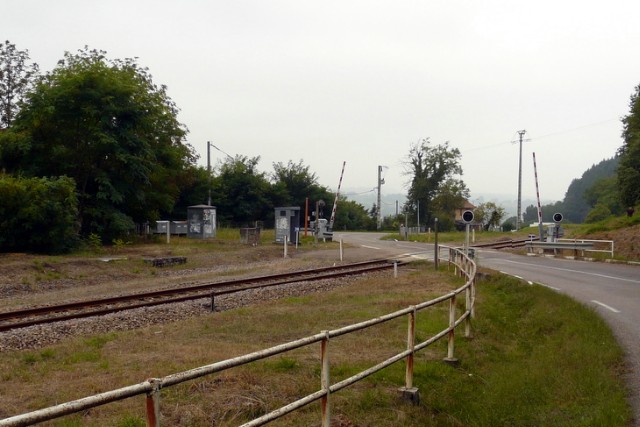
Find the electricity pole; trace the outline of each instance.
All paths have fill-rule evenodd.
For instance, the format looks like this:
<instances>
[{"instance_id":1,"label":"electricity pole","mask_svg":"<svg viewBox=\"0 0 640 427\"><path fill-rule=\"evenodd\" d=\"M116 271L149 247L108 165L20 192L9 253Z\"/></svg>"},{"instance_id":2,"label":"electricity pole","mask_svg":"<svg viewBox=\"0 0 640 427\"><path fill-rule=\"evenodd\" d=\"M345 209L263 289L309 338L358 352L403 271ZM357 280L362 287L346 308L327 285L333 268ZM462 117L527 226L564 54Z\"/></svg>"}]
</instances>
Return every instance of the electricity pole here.
<instances>
[{"instance_id":1,"label":"electricity pole","mask_svg":"<svg viewBox=\"0 0 640 427\"><path fill-rule=\"evenodd\" d=\"M519 138L519 165L518 186L518 190L517 211L516 226L516 230L519 230L521 226L521 209L522 211L521 202L522 180L522 147L523 137L527 130L518 130Z\"/></svg>"},{"instance_id":2,"label":"electricity pole","mask_svg":"<svg viewBox=\"0 0 640 427\"><path fill-rule=\"evenodd\" d=\"M208 181L208 206L211 206L211 173L210 154L210 148L211 144L210 141L207 141L207 161Z\"/></svg>"},{"instance_id":3,"label":"electricity pole","mask_svg":"<svg viewBox=\"0 0 640 427\"><path fill-rule=\"evenodd\" d=\"M382 171L385 166L378 165L378 174L377 197L377 230L381 229L382 222L381 209L381 186L385 183L383 178L382 177Z\"/></svg>"}]
</instances>

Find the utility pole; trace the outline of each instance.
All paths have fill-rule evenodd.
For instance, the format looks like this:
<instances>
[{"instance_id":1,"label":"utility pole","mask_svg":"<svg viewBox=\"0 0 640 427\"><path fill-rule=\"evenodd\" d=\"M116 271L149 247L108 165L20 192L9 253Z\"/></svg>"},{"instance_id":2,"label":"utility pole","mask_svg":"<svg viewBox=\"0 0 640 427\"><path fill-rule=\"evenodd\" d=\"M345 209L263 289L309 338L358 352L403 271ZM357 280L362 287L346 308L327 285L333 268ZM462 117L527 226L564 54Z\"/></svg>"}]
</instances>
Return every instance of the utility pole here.
<instances>
[{"instance_id":1,"label":"utility pole","mask_svg":"<svg viewBox=\"0 0 640 427\"><path fill-rule=\"evenodd\" d=\"M381 209L381 187L384 183L384 179L382 177L382 171L384 166L379 165L378 168L378 174L377 197L377 213L376 211L377 217L377 230L381 229L382 222Z\"/></svg>"},{"instance_id":2,"label":"utility pole","mask_svg":"<svg viewBox=\"0 0 640 427\"><path fill-rule=\"evenodd\" d=\"M210 147L211 145L210 141L207 141L207 161L208 181L208 206L211 206L211 172L210 153Z\"/></svg>"},{"instance_id":3,"label":"utility pole","mask_svg":"<svg viewBox=\"0 0 640 427\"><path fill-rule=\"evenodd\" d=\"M211 206L211 173L210 152L210 148L212 147L224 154L232 161L235 159L227 153L225 152L209 141L207 141L207 160L208 182L208 205Z\"/></svg>"},{"instance_id":4,"label":"utility pole","mask_svg":"<svg viewBox=\"0 0 640 427\"><path fill-rule=\"evenodd\" d=\"M519 230L521 226L521 220L522 216L521 212L522 208L521 203L522 179L522 147L523 137L527 130L518 130L519 138L519 165L518 186L518 190L517 211L516 226L516 230Z\"/></svg>"}]
</instances>

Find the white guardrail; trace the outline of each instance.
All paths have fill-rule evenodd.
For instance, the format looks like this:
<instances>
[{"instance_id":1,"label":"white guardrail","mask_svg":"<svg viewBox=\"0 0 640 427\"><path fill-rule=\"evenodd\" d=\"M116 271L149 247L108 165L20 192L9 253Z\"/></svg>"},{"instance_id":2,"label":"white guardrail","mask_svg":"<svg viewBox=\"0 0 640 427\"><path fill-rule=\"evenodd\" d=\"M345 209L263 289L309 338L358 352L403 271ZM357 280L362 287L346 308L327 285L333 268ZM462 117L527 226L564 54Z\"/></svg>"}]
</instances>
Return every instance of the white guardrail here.
<instances>
[{"instance_id":1,"label":"white guardrail","mask_svg":"<svg viewBox=\"0 0 640 427\"><path fill-rule=\"evenodd\" d=\"M597 252L609 254L612 259L614 256L614 241L610 240L571 239L557 239L554 241L529 241L525 242L525 247L532 253L536 248L543 251L548 250L553 250L556 256L558 251L563 251L572 250L577 257L579 251L583 257L585 252Z\"/></svg>"},{"instance_id":2,"label":"white guardrail","mask_svg":"<svg viewBox=\"0 0 640 427\"><path fill-rule=\"evenodd\" d=\"M584 252L596 252L609 253L612 258L614 257L614 240L600 240L578 239L565 239L561 238L556 240L559 242L582 243L590 243L599 248L602 246L607 246L607 249L585 249Z\"/></svg>"},{"instance_id":3,"label":"white guardrail","mask_svg":"<svg viewBox=\"0 0 640 427\"><path fill-rule=\"evenodd\" d=\"M459 249L441 246L449 250L448 259L442 258L455 267L455 272L466 278L465 284L457 289L439 297L395 312L362 322L337 329L325 331L266 349L159 378L150 379L143 382L27 413L0 420L0 427L27 426L136 396L146 395L146 418L147 426L159 427L161 418L160 403L161 389L240 366L309 345L320 343L321 363L321 382L319 390L242 425L244 427L263 425L316 401L321 401L321 426L330 427L330 399L332 394L357 382L401 360L406 359L405 385L402 390L410 393L418 391L413 384L413 366L414 354L446 336L449 342L445 361L455 361L454 352L455 329L464 322L465 337L471 337L471 321L474 312L476 264ZM403 316L408 316L407 349L353 376L332 384L329 361L330 339L375 326ZM416 316L421 311L449 300L449 326L421 343L416 343ZM464 291L465 297L465 310L456 319L456 297Z\"/></svg>"}]
</instances>

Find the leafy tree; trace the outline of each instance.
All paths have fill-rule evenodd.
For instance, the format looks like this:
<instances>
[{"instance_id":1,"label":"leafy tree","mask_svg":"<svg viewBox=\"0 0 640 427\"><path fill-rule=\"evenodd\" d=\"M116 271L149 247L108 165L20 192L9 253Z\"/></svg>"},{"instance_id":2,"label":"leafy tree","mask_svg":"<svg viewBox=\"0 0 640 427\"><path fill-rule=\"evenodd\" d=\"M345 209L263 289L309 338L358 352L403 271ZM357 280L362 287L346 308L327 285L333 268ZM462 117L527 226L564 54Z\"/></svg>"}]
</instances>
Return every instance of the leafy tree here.
<instances>
[{"instance_id":1,"label":"leafy tree","mask_svg":"<svg viewBox=\"0 0 640 427\"><path fill-rule=\"evenodd\" d=\"M31 86L38 74L39 68L37 64L33 63L29 63L30 58L27 50L18 50L15 45L7 41L0 43L0 129L10 127L19 109L19 105L22 100L24 95Z\"/></svg>"},{"instance_id":2,"label":"leafy tree","mask_svg":"<svg viewBox=\"0 0 640 427\"><path fill-rule=\"evenodd\" d=\"M332 206L335 196L326 187L322 186L318 183L318 179L315 173L310 172L309 167L304 165L301 160L297 163L290 161L285 165L281 162L273 164L274 171L271 177L273 181L272 192L273 201L275 205L286 206L296 206L301 208L301 216L304 217L307 199L309 203L309 216L314 217L315 215L316 202L321 201L325 204L320 209L320 217L328 220L331 213ZM339 201L336 213L337 219L340 215L343 208Z\"/></svg>"},{"instance_id":3,"label":"leafy tree","mask_svg":"<svg viewBox=\"0 0 640 427\"><path fill-rule=\"evenodd\" d=\"M598 181L605 178L615 177L619 160L618 156L613 158L604 160L594 165L582 174L581 178L573 180L566 191L565 196L559 209L563 214L567 221L575 223L581 223L594 205L585 199L585 193ZM617 190L612 193L617 196Z\"/></svg>"},{"instance_id":4,"label":"leafy tree","mask_svg":"<svg viewBox=\"0 0 640 427\"><path fill-rule=\"evenodd\" d=\"M216 206L219 221L231 226L247 226L258 220L272 220L274 213L274 205L271 197L272 189L265 173L258 171L257 167L260 157L250 157L239 155L234 158L226 160L220 167L219 174L212 179L212 204Z\"/></svg>"},{"instance_id":5,"label":"leafy tree","mask_svg":"<svg viewBox=\"0 0 640 427\"><path fill-rule=\"evenodd\" d=\"M524 224L527 225L531 223L539 221L538 220L538 218L537 207L533 205L528 205L530 206L527 206L523 213ZM543 212L544 214L544 209Z\"/></svg>"},{"instance_id":6,"label":"leafy tree","mask_svg":"<svg viewBox=\"0 0 640 427\"><path fill-rule=\"evenodd\" d=\"M336 217L334 226L334 230L370 230L375 229L376 224L374 219L370 217L365 207L357 202L348 200L341 195L336 212Z\"/></svg>"},{"instance_id":7,"label":"leafy tree","mask_svg":"<svg viewBox=\"0 0 640 427\"><path fill-rule=\"evenodd\" d=\"M432 145L428 137L411 146L405 165L405 174L410 177L406 208L410 213L415 214L419 211L422 223L431 223L432 219L437 211L446 209L448 211L441 213L449 215L461 198L469 194L462 180L454 178L462 173L462 169L459 163L461 156L459 149L449 147L449 142L439 145Z\"/></svg>"},{"instance_id":8,"label":"leafy tree","mask_svg":"<svg viewBox=\"0 0 640 427\"><path fill-rule=\"evenodd\" d=\"M607 178L603 178L597 181L584 192L584 197L589 206L593 209L597 204L602 204L606 206L612 214L620 215L624 210L621 204L617 190L617 176L614 175Z\"/></svg>"},{"instance_id":9,"label":"leafy tree","mask_svg":"<svg viewBox=\"0 0 640 427\"><path fill-rule=\"evenodd\" d=\"M445 215L439 214L441 215L437 215L438 221L438 231L445 232L457 230L461 230L464 228L460 228L461 224L455 221L453 216L449 215ZM431 222L431 227L435 227L435 222Z\"/></svg>"},{"instance_id":10,"label":"leafy tree","mask_svg":"<svg viewBox=\"0 0 640 427\"><path fill-rule=\"evenodd\" d=\"M274 172L272 176L274 181L274 185L282 187L287 198L288 202L292 206L304 206L306 197L313 197L322 189L318 182L316 174L309 171L309 166L304 166L301 160L297 163L290 161L285 165L281 162L273 163Z\"/></svg>"},{"instance_id":11,"label":"leafy tree","mask_svg":"<svg viewBox=\"0 0 640 427\"><path fill-rule=\"evenodd\" d=\"M463 206L465 201L471 196L465 184L461 179L448 178L440 185L433 200L434 211L438 213L439 217L443 218L447 216L451 216L451 213Z\"/></svg>"},{"instance_id":12,"label":"leafy tree","mask_svg":"<svg viewBox=\"0 0 640 427\"><path fill-rule=\"evenodd\" d=\"M557 201L557 202L541 206L542 212L542 218L543 222L553 222L553 215L556 213L563 213L563 204L561 201ZM537 207L533 205L529 205L526 209L524 215L524 220L526 224L534 223L538 223L538 214Z\"/></svg>"},{"instance_id":13,"label":"leafy tree","mask_svg":"<svg viewBox=\"0 0 640 427\"><path fill-rule=\"evenodd\" d=\"M506 213L505 209L493 202L487 202L479 205L474 211L474 220L482 225L484 230L487 230L493 227L499 226Z\"/></svg>"},{"instance_id":14,"label":"leafy tree","mask_svg":"<svg viewBox=\"0 0 640 427\"><path fill-rule=\"evenodd\" d=\"M602 203L598 203L589 213L585 219L585 223L593 223L601 221L607 218L612 214L610 210L606 205Z\"/></svg>"},{"instance_id":15,"label":"leafy tree","mask_svg":"<svg viewBox=\"0 0 640 427\"><path fill-rule=\"evenodd\" d=\"M207 203L209 195L209 173L206 167L194 165L188 165L180 177L180 193L178 198L172 211L161 211L161 217L173 220L183 220L187 218L187 211L188 207Z\"/></svg>"},{"instance_id":16,"label":"leafy tree","mask_svg":"<svg viewBox=\"0 0 640 427\"><path fill-rule=\"evenodd\" d=\"M623 127L623 134L624 142L618 153L620 157L620 163L617 170L620 198L625 207L633 207L640 203L640 84L635 88L635 92L631 97L629 114L622 119Z\"/></svg>"},{"instance_id":17,"label":"leafy tree","mask_svg":"<svg viewBox=\"0 0 640 427\"><path fill-rule=\"evenodd\" d=\"M85 49L75 54L67 53L54 70L40 79L32 91L26 95L25 102L10 131L0 135L0 165L9 171L31 176L69 176L75 180L78 194L81 231L84 236L94 233L109 241L132 228L134 223L158 219L161 211L170 212L179 194L183 178L188 168L195 160L191 147L182 143L187 131L177 120L177 107L167 94L166 86L155 85L147 69L139 67L134 59L108 60L104 52Z\"/></svg>"},{"instance_id":18,"label":"leafy tree","mask_svg":"<svg viewBox=\"0 0 640 427\"><path fill-rule=\"evenodd\" d=\"M397 232L401 224L404 224L405 220L405 216L402 214L394 215L389 215L382 218L382 229L387 230L392 230ZM373 227L377 224L372 224Z\"/></svg>"},{"instance_id":19,"label":"leafy tree","mask_svg":"<svg viewBox=\"0 0 640 427\"><path fill-rule=\"evenodd\" d=\"M503 222L502 227L503 231L509 232L513 230L515 230L516 220L516 215L512 217L508 218Z\"/></svg>"},{"instance_id":20,"label":"leafy tree","mask_svg":"<svg viewBox=\"0 0 640 427\"><path fill-rule=\"evenodd\" d=\"M58 253L65 252L73 248L77 242L77 200L75 190L75 184L72 179L67 177L53 178L22 178L0 175L0 241L0 251L30 251L50 253Z\"/></svg>"}]
</instances>

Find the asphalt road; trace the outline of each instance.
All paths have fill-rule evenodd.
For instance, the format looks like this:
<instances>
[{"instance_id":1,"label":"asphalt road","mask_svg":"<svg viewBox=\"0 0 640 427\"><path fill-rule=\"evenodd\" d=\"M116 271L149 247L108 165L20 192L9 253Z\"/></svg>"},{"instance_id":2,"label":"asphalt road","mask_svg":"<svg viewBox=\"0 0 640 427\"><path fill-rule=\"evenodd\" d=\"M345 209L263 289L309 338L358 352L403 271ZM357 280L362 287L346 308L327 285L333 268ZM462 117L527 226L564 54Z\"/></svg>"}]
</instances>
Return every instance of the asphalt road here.
<instances>
[{"instance_id":1,"label":"asphalt road","mask_svg":"<svg viewBox=\"0 0 640 427\"><path fill-rule=\"evenodd\" d=\"M634 409L636 421L635 425L640 426L640 266L579 261L545 257L522 256L494 250L476 250L476 261L479 266L493 269L522 279L532 284L538 284L566 294L579 301L594 308L610 326L622 347L625 349L630 370L626 380L630 389L630 402ZM417 258L434 259L433 244L398 241L380 241L381 233L336 233L334 239L341 239L346 243L370 249L373 258L402 255L410 255Z\"/></svg>"}]
</instances>

